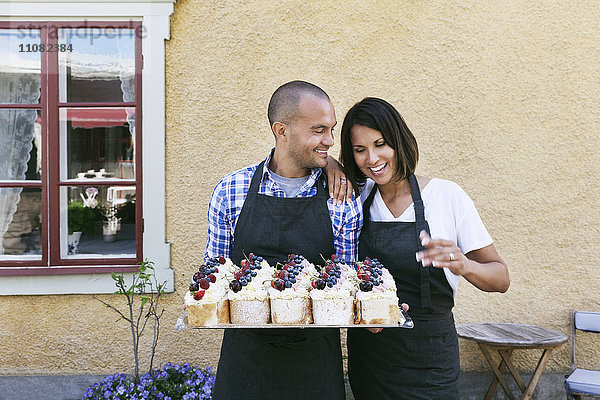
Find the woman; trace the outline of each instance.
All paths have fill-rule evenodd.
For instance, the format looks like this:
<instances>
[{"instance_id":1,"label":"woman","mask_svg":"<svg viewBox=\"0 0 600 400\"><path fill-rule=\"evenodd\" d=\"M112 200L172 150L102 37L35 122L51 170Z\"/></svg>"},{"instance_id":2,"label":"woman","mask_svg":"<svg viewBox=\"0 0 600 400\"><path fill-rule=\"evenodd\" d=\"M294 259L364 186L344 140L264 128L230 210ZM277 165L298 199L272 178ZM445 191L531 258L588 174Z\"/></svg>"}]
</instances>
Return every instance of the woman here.
<instances>
[{"instance_id":1,"label":"woman","mask_svg":"<svg viewBox=\"0 0 600 400\"><path fill-rule=\"evenodd\" d=\"M350 109L344 119L341 134L341 156L346 174L356 190L362 189L364 223L359 241L359 258L378 258L394 276L400 301L409 304L411 316L415 322L414 329L349 329L348 334L348 365L351 388L356 399L459 399L458 380L460 371L458 343L452 312L460 275L482 291L505 292L509 287L508 269L498 254L470 198L458 185L449 181L434 178L416 177L414 173L418 160L418 148L415 138L396 109L384 100L367 97Z\"/></svg>"}]
</instances>

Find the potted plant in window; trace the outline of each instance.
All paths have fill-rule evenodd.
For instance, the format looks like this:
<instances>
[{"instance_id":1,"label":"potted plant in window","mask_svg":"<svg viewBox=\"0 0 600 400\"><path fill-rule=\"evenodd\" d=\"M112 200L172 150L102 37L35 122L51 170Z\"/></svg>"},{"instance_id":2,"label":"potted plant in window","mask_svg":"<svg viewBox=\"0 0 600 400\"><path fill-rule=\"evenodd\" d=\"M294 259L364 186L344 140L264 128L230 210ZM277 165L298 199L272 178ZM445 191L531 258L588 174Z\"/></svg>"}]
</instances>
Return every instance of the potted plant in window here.
<instances>
[{"instance_id":1,"label":"potted plant in window","mask_svg":"<svg viewBox=\"0 0 600 400\"><path fill-rule=\"evenodd\" d=\"M120 219L117 215L117 211L116 207L112 206L107 209L106 215L106 219L103 223L103 236L105 242L115 242L117 233L120 229Z\"/></svg>"},{"instance_id":2,"label":"potted plant in window","mask_svg":"<svg viewBox=\"0 0 600 400\"><path fill-rule=\"evenodd\" d=\"M103 213L96 207L98 203L95 199L98 190L94 188L89 188L86 190L87 198L82 197L83 201L71 201L68 206L68 238L67 236L68 254L70 255L78 253L78 246L82 233L93 234L96 222L104 219Z\"/></svg>"}]
</instances>

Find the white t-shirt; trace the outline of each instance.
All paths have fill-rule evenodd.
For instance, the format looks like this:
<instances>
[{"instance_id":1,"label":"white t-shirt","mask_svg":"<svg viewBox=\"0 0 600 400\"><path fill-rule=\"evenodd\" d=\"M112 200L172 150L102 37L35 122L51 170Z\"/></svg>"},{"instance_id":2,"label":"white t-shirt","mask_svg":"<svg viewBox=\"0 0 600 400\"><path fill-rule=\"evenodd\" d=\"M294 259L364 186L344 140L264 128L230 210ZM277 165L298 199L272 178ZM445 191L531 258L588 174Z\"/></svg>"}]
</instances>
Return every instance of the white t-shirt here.
<instances>
[{"instance_id":1,"label":"white t-shirt","mask_svg":"<svg viewBox=\"0 0 600 400\"><path fill-rule=\"evenodd\" d=\"M484 225L471 199L458 184L447 180L432 178L425 187L421 189L421 196L424 204L425 216L430 228L431 237L454 241L464 254L484 247L493 243L492 239ZM415 215L413 203L396 219L384 202L378 189L370 209L370 220L377 222L415 222ZM460 276L453 274L448 268L443 268L447 279L452 288L454 297L456 297ZM366 200L375 183L368 178L360 197L361 205Z\"/></svg>"}]
</instances>

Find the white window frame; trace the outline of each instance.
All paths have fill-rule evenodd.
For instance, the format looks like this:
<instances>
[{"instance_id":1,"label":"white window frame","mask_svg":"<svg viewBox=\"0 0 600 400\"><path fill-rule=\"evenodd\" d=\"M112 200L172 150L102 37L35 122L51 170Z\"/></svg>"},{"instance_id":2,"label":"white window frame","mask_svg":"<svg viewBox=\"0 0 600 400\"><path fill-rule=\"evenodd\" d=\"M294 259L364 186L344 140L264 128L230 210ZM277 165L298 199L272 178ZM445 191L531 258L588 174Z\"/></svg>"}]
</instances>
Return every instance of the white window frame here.
<instances>
[{"instance_id":1,"label":"white window frame","mask_svg":"<svg viewBox=\"0 0 600 400\"><path fill-rule=\"evenodd\" d=\"M143 219L145 228L143 235L143 258L153 261L158 282L167 281L166 291L174 292L174 275L170 265L170 244L166 242L165 193L165 41L170 39L170 17L173 12L175 0L132 0L120 2L113 0L62 1L0 0L0 21L141 21L143 29L142 50L143 63L142 68L142 155ZM88 274L67 274L63 272L55 275L38 275L0 276L0 295L81 294L94 294L113 293L116 289L110 273Z\"/></svg>"}]
</instances>

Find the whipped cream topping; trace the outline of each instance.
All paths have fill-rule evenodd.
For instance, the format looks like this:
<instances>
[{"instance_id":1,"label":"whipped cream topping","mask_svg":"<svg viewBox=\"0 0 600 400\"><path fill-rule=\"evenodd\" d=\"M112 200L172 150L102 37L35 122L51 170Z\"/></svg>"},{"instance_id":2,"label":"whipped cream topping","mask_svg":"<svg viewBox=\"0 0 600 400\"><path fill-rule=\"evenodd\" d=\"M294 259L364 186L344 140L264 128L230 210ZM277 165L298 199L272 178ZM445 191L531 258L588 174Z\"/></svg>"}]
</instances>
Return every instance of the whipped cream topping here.
<instances>
[{"instance_id":1,"label":"whipped cream topping","mask_svg":"<svg viewBox=\"0 0 600 400\"><path fill-rule=\"evenodd\" d=\"M301 287L295 288L287 288L282 291L272 288L268 288L269 297L273 299L284 299L289 300L297 298L305 298L309 297L309 291L305 288Z\"/></svg>"},{"instance_id":2,"label":"whipped cream topping","mask_svg":"<svg viewBox=\"0 0 600 400\"><path fill-rule=\"evenodd\" d=\"M199 300L195 300L193 296L194 296L195 292L187 291L185 297L185 304L192 305L200 305L210 303L215 303L220 301L226 296L227 290L225 285L219 285L211 284L211 287L205 291L203 298Z\"/></svg>"},{"instance_id":3,"label":"whipped cream topping","mask_svg":"<svg viewBox=\"0 0 600 400\"><path fill-rule=\"evenodd\" d=\"M228 292L228 296L229 300L264 300L268 298L268 293L266 289L262 286L256 285L251 285L249 284L241 290L236 293L230 290Z\"/></svg>"},{"instance_id":4,"label":"whipped cream topping","mask_svg":"<svg viewBox=\"0 0 600 400\"><path fill-rule=\"evenodd\" d=\"M328 288L327 286L324 290L314 289L310 291L310 297L316 300L331 299L337 299L350 297L352 296L351 291L346 288L339 285L334 285L334 287Z\"/></svg>"}]
</instances>

